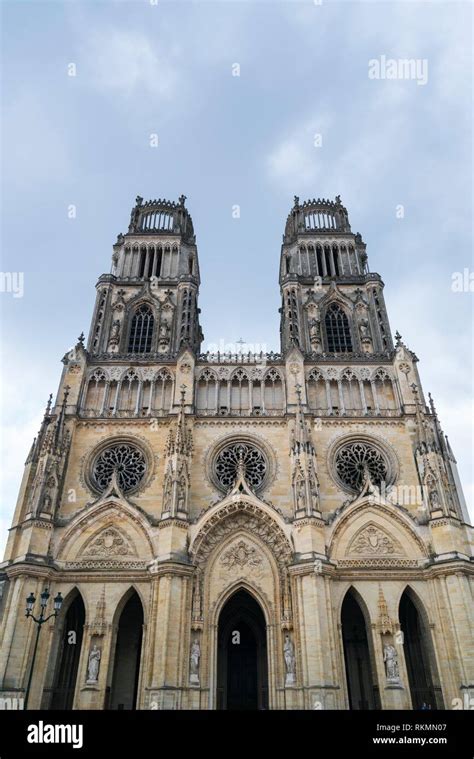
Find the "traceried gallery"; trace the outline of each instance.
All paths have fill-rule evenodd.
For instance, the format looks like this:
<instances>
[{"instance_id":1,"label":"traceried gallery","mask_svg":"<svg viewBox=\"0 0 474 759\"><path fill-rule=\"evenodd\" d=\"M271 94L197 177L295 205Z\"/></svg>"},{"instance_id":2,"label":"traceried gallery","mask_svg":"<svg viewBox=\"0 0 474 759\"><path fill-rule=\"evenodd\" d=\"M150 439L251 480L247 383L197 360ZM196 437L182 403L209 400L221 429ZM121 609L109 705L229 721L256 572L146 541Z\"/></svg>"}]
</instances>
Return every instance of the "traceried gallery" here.
<instances>
[{"instance_id":1,"label":"traceried gallery","mask_svg":"<svg viewBox=\"0 0 474 759\"><path fill-rule=\"evenodd\" d=\"M177 202L136 198L127 232L113 244L111 273L100 275L89 337L65 355L58 393L48 402L42 425L28 455L1 573L0 697L25 696L37 634L31 619L25 619L26 598L34 614L44 589L64 599L58 615L42 625L27 708L56 709L382 709L451 708L452 700L474 695L471 531L453 452L441 428L433 400L424 396L415 356L397 332L393 343L380 274L371 271L362 236L351 231L348 213L340 200L294 200L284 228L279 271L281 298L281 353L203 354L198 295L200 283L199 260L192 220L182 195Z\"/></svg>"}]
</instances>

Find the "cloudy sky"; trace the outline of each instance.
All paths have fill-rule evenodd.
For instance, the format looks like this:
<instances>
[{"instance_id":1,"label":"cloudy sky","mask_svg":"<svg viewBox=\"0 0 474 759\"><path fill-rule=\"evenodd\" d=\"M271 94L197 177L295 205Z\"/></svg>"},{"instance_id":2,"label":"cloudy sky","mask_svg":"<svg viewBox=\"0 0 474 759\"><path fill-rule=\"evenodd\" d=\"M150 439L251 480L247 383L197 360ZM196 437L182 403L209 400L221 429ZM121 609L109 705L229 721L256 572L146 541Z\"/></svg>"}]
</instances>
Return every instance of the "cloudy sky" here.
<instances>
[{"instance_id":1,"label":"cloudy sky","mask_svg":"<svg viewBox=\"0 0 474 759\"><path fill-rule=\"evenodd\" d=\"M126 231L134 196L175 198L185 193L197 234L202 280L200 301L206 345L242 340L278 351L278 265L282 231L293 197L342 197L354 229L367 241L370 269L383 275L391 325L418 355L425 391L431 391L458 460L468 502L473 503L472 358L473 292L453 292L453 273L473 270L470 214L472 206L471 5L457 2L279 2L272 0L207 2L179 0L4 2L2 53L2 272L23 273L23 296L19 279L14 294L2 278L2 481L1 542L10 523L25 458L37 430L48 394L56 391L64 353L89 326L98 275L110 269L111 247L118 233ZM418 59L418 78L369 78L370 61L381 60Z\"/></svg>"}]
</instances>

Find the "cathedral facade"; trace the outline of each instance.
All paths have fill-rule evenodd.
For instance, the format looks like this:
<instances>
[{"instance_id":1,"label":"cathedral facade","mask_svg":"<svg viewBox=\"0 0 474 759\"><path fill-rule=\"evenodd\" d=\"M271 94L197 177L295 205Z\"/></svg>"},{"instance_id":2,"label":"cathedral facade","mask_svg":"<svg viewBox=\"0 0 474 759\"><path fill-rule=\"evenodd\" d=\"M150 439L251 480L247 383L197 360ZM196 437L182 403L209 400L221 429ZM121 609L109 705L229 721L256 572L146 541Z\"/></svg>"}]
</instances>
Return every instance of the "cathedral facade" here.
<instances>
[{"instance_id":1,"label":"cathedral facade","mask_svg":"<svg viewBox=\"0 0 474 759\"><path fill-rule=\"evenodd\" d=\"M100 276L88 342L82 337L65 356L57 397L49 400L41 427L28 456L0 577L2 582L0 676L1 697L24 697L30 672L37 629L25 615L26 596L38 598L45 587L64 598L59 614L42 625L27 708L56 709L382 709L450 708L474 696L473 565L469 520L454 457L430 397L425 399L415 357L397 332L393 343L380 274L371 272L362 236L351 231L348 213L340 200L295 200L285 225L280 261L281 353L202 354L198 301L200 281L198 254L192 220L182 196L177 202L136 199L127 233L119 235L113 248L111 273Z\"/></svg>"}]
</instances>

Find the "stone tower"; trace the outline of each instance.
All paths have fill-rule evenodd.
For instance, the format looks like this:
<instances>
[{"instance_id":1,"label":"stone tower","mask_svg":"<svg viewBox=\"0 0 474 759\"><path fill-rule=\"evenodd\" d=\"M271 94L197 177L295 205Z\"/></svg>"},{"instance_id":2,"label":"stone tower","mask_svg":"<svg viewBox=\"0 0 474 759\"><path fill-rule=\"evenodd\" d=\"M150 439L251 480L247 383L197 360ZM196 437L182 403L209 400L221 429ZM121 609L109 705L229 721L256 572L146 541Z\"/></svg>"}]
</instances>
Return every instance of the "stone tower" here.
<instances>
[{"instance_id":1,"label":"stone tower","mask_svg":"<svg viewBox=\"0 0 474 759\"><path fill-rule=\"evenodd\" d=\"M40 638L28 708L170 709L315 709L418 708L423 701L444 709L472 694L474 651L472 637L472 535L453 452L442 430L432 398L426 403L415 356L397 333L393 344L380 275L370 271L362 235L353 233L342 200L294 200L283 234L279 276L281 295L281 353L202 353L198 302L199 264L192 220L182 195L177 202L136 199L127 233L119 235L113 248L111 273L100 276L87 347L83 335L66 355L57 396L49 399L41 428L29 452L2 568L0 683L3 698L22 698L28 682L35 631L23 612L27 595L48 589L65 597L60 613Z\"/></svg>"},{"instance_id":2,"label":"stone tower","mask_svg":"<svg viewBox=\"0 0 474 759\"><path fill-rule=\"evenodd\" d=\"M119 235L113 249L111 274L100 277L97 287L97 299L91 326L88 349L92 355L131 354L140 353L155 354L161 357L175 355L184 345L198 353L202 339L197 301L200 280L197 250L192 220L185 206L185 196L180 196L178 203L162 200L155 200L144 203L141 197L136 197L136 205L132 210L128 233Z\"/></svg>"}]
</instances>

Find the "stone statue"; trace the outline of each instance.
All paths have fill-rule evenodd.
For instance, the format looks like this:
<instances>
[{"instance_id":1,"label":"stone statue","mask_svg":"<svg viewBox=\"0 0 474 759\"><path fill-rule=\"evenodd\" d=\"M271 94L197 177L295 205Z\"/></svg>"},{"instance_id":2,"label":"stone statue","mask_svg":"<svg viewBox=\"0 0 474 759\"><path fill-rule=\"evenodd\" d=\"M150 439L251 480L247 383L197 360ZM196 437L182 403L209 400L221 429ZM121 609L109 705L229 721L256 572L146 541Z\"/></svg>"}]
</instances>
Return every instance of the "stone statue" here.
<instances>
[{"instance_id":1,"label":"stone statue","mask_svg":"<svg viewBox=\"0 0 474 759\"><path fill-rule=\"evenodd\" d=\"M430 492L429 497L431 509L435 510L439 508L440 508L439 496L437 491L438 490L434 489Z\"/></svg>"},{"instance_id":2,"label":"stone statue","mask_svg":"<svg viewBox=\"0 0 474 759\"><path fill-rule=\"evenodd\" d=\"M164 489L164 508L167 509L169 508L171 499L172 491L172 481L171 476L167 475L165 482Z\"/></svg>"},{"instance_id":3,"label":"stone statue","mask_svg":"<svg viewBox=\"0 0 474 759\"><path fill-rule=\"evenodd\" d=\"M300 510L305 509L306 503L306 499L305 484L304 480L299 480L297 484L296 495L297 505L297 509Z\"/></svg>"},{"instance_id":4,"label":"stone statue","mask_svg":"<svg viewBox=\"0 0 474 759\"><path fill-rule=\"evenodd\" d=\"M97 682L98 678L100 663L101 656L101 652L95 643L89 655L87 673L87 679L86 677L88 683L93 683Z\"/></svg>"},{"instance_id":5,"label":"stone statue","mask_svg":"<svg viewBox=\"0 0 474 759\"><path fill-rule=\"evenodd\" d=\"M363 341L370 340L369 328L369 324L368 320L364 318L360 321L359 326L359 330L361 338Z\"/></svg>"},{"instance_id":6,"label":"stone statue","mask_svg":"<svg viewBox=\"0 0 474 759\"><path fill-rule=\"evenodd\" d=\"M190 661L190 682L193 683L199 684L199 665L201 653L200 649L200 645L197 637L192 644L191 648Z\"/></svg>"},{"instance_id":7,"label":"stone statue","mask_svg":"<svg viewBox=\"0 0 474 759\"><path fill-rule=\"evenodd\" d=\"M182 476L179 481L178 486L178 490L177 505L178 511L184 511L186 502L186 479Z\"/></svg>"},{"instance_id":8,"label":"stone statue","mask_svg":"<svg viewBox=\"0 0 474 759\"><path fill-rule=\"evenodd\" d=\"M395 648L392 644L386 644L384 647L384 660L386 672L386 676L388 680L399 680L399 675L398 654Z\"/></svg>"},{"instance_id":9,"label":"stone statue","mask_svg":"<svg viewBox=\"0 0 474 759\"><path fill-rule=\"evenodd\" d=\"M290 685L294 684L295 680L295 676L296 662L295 657L294 646L288 633L285 635L284 650L284 656L286 668L286 679L285 684Z\"/></svg>"},{"instance_id":10,"label":"stone statue","mask_svg":"<svg viewBox=\"0 0 474 759\"><path fill-rule=\"evenodd\" d=\"M159 329L159 336L161 340L166 339L168 338L169 334L170 328L167 322L162 322Z\"/></svg>"},{"instance_id":11,"label":"stone statue","mask_svg":"<svg viewBox=\"0 0 474 759\"><path fill-rule=\"evenodd\" d=\"M120 334L120 322L118 319L113 322L111 332L109 343L112 344L117 344L119 340Z\"/></svg>"},{"instance_id":12,"label":"stone statue","mask_svg":"<svg viewBox=\"0 0 474 759\"><path fill-rule=\"evenodd\" d=\"M309 328L310 336L310 341L312 345L320 343L320 323L316 318L312 318L310 322Z\"/></svg>"},{"instance_id":13,"label":"stone statue","mask_svg":"<svg viewBox=\"0 0 474 759\"><path fill-rule=\"evenodd\" d=\"M318 480L316 476L311 478L310 488L311 496L311 502L313 510L318 510L319 506L319 484Z\"/></svg>"}]
</instances>

